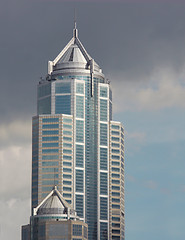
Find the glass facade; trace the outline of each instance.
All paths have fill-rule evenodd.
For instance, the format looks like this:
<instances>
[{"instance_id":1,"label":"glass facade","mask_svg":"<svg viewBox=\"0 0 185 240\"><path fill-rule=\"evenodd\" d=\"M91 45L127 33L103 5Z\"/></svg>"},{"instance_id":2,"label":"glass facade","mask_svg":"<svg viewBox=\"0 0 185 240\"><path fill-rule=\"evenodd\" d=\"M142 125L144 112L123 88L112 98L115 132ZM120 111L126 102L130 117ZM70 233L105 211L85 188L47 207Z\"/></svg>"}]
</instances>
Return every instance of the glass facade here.
<instances>
[{"instance_id":1,"label":"glass facade","mask_svg":"<svg viewBox=\"0 0 185 240\"><path fill-rule=\"evenodd\" d=\"M81 63L77 67L72 70L65 65L64 69L62 59L58 64L56 63L48 79L39 83L38 86L37 116L33 118L33 149L32 172L32 207L35 207L51 189L55 184L63 196L76 210L79 217L84 221L88 223L88 236L89 240L100 239L112 239L116 237L121 237L118 239L124 239L121 234L124 230L124 134L122 125L118 122L112 121L112 93L110 85L105 79L97 64L95 64L94 72L90 73L91 66L87 64L88 68L80 69ZM74 53L69 55L71 60ZM86 54L83 49L82 55ZM68 58L66 54L63 58Z\"/></svg>"}]
</instances>

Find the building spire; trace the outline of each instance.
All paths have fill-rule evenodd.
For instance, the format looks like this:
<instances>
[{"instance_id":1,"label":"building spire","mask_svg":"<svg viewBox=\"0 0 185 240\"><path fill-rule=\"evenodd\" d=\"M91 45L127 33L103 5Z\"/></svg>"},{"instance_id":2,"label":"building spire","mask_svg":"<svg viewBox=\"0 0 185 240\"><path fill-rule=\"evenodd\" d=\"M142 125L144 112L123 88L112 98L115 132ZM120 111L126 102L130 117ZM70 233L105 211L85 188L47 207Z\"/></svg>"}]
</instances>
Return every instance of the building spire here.
<instances>
[{"instance_id":1,"label":"building spire","mask_svg":"<svg viewBox=\"0 0 185 240\"><path fill-rule=\"evenodd\" d=\"M73 36L75 39L78 37L78 33L76 19L76 9L74 9L74 23Z\"/></svg>"}]
</instances>

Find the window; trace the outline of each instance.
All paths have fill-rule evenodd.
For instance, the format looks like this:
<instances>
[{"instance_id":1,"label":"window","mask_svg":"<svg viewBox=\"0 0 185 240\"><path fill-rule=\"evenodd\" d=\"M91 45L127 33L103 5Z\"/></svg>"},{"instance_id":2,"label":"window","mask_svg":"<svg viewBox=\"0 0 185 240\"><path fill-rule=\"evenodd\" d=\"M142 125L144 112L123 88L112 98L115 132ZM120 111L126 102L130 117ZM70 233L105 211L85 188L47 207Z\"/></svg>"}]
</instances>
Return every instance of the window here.
<instances>
[{"instance_id":1,"label":"window","mask_svg":"<svg viewBox=\"0 0 185 240\"><path fill-rule=\"evenodd\" d=\"M64 124L63 123L63 128L70 129L72 129L72 125Z\"/></svg>"},{"instance_id":2,"label":"window","mask_svg":"<svg viewBox=\"0 0 185 240\"><path fill-rule=\"evenodd\" d=\"M58 153L58 149L42 149L42 153Z\"/></svg>"},{"instance_id":3,"label":"window","mask_svg":"<svg viewBox=\"0 0 185 240\"><path fill-rule=\"evenodd\" d=\"M108 158L107 154L108 156L107 152L107 148L100 148L100 169L103 170L107 170L107 163L108 159L106 158Z\"/></svg>"},{"instance_id":4,"label":"window","mask_svg":"<svg viewBox=\"0 0 185 240\"><path fill-rule=\"evenodd\" d=\"M103 197L100 197L100 219L103 220L107 220L108 216L107 210L108 208L108 199Z\"/></svg>"},{"instance_id":5,"label":"window","mask_svg":"<svg viewBox=\"0 0 185 240\"><path fill-rule=\"evenodd\" d=\"M100 239L103 240L107 240L108 238L108 224L104 222L100 222Z\"/></svg>"},{"instance_id":6,"label":"window","mask_svg":"<svg viewBox=\"0 0 185 240\"><path fill-rule=\"evenodd\" d=\"M72 135L72 132L70 131L63 130L63 134L66 135Z\"/></svg>"},{"instance_id":7,"label":"window","mask_svg":"<svg viewBox=\"0 0 185 240\"><path fill-rule=\"evenodd\" d=\"M42 158L42 160L52 160L59 159L59 156L57 155L43 155Z\"/></svg>"},{"instance_id":8,"label":"window","mask_svg":"<svg viewBox=\"0 0 185 240\"><path fill-rule=\"evenodd\" d=\"M82 96L76 96L76 117L79 118L84 118L84 97Z\"/></svg>"},{"instance_id":9,"label":"window","mask_svg":"<svg viewBox=\"0 0 185 240\"><path fill-rule=\"evenodd\" d=\"M100 121L107 121L107 100L101 99L100 100Z\"/></svg>"},{"instance_id":10,"label":"window","mask_svg":"<svg viewBox=\"0 0 185 240\"><path fill-rule=\"evenodd\" d=\"M58 137L42 137L42 141L58 141Z\"/></svg>"},{"instance_id":11,"label":"window","mask_svg":"<svg viewBox=\"0 0 185 240\"><path fill-rule=\"evenodd\" d=\"M76 93L83 94L84 92L84 84L82 83L76 83Z\"/></svg>"},{"instance_id":12,"label":"window","mask_svg":"<svg viewBox=\"0 0 185 240\"><path fill-rule=\"evenodd\" d=\"M100 145L107 146L107 124L100 123Z\"/></svg>"},{"instance_id":13,"label":"window","mask_svg":"<svg viewBox=\"0 0 185 240\"><path fill-rule=\"evenodd\" d=\"M76 166L79 167L83 167L84 165L84 146L82 145L76 145Z\"/></svg>"},{"instance_id":14,"label":"window","mask_svg":"<svg viewBox=\"0 0 185 240\"><path fill-rule=\"evenodd\" d=\"M104 173L100 172L100 194L105 195L109 194L108 193L107 178L107 173Z\"/></svg>"},{"instance_id":15,"label":"window","mask_svg":"<svg viewBox=\"0 0 185 240\"><path fill-rule=\"evenodd\" d=\"M46 162L42 162L42 166L58 166L58 162L54 161L48 161L50 162L46 161L48 162L44 161Z\"/></svg>"},{"instance_id":16,"label":"window","mask_svg":"<svg viewBox=\"0 0 185 240\"><path fill-rule=\"evenodd\" d=\"M76 120L76 141L79 142L83 142L84 140L84 122L80 120Z\"/></svg>"},{"instance_id":17,"label":"window","mask_svg":"<svg viewBox=\"0 0 185 240\"><path fill-rule=\"evenodd\" d=\"M42 121L44 123L57 122L59 121L59 118L43 118Z\"/></svg>"},{"instance_id":18,"label":"window","mask_svg":"<svg viewBox=\"0 0 185 240\"><path fill-rule=\"evenodd\" d=\"M59 131L57 130L43 130L42 133L44 135L58 135L59 133Z\"/></svg>"},{"instance_id":19,"label":"window","mask_svg":"<svg viewBox=\"0 0 185 240\"><path fill-rule=\"evenodd\" d=\"M58 142L53 142L55 143L42 143L42 147L46 148L51 147L58 147Z\"/></svg>"},{"instance_id":20,"label":"window","mask_svg":"<svg viewBox=\"0 0 185 240\"><path fill-rule=\"evenodd\" d=\"M107 87L100 86L100 97L107 97Z\"/></svg>"},{"instance_id":21,"label":"window","mask_svg":"<svg viewBox=\"0 0 185 240\"><path fill-rule=\"evenodd\" d=\"M69 82L63 82L59 81L61 82L56 82L55 85L55 93L71 93L71 83Z\"/></svg>"},{"instance_id":22,"label":"window","mask_svg":"<svg viewBox=\"0 0 185 240\"><path fill-rule=\"evenodd\" d=\"M63 137L63 140L69 142L73 141L72 140L72 138L70 137Z\"/></svg>"},{"instance_id":23,"label":"window","mask_svg":"<svg viewBox=\"0 0 185 240\"><path fill-rule=\"evenodd\" d=\"M120 126L118 125L112 125L111 128L114 129L119 130L120 128Z\"/></svg>"},{"instance_id":24,"label":"window","mask_svg":"<svg viewBox=\"0 0 185 240\"><path fill-rule=\"evenodd\" d=\"M84 200L84 196L82 195L76 195L76 208L77 214L79 217L83 217L83 210Z\"/></svg>"},{"instance_id":25,"label":"window","mask_svg":"<svg viewBox=\"0 0 185 240\"><path fill-rule=\"evenodd\" d=\"M76 170L76 192L83 192L83 184L84 186L83 181L83 171L81 170Z\"/></svg>"},{"instance_id":26,"label":"window","mask_svg":"<svg viewBox=\"0 0 185 240\"><path fill-rule=\"evenodd\" d=\"M55 113L58 114L66 114L70 115L71 113L71 96L69 95L66 95L62 96L56 96L55 99Z\"/></svg>"},{"instance_id":27,"label":"window","mask_svg":"<svg viewBox=\"0 0 185 240\"><path fill-rule=\"evenodd\" d=\"M42 127L44 129L48 129L59 128L59 124L43 124Z\"/></svg>"},{"instance_id":28,"label":"window","mask_svg":"<svg viewBox=\"0 0 185 240\"><path fill-rule=\"evenodd\" d=\"M73 224L73 236L82 236L82 225Z\"/></svg>"}]
</instances>

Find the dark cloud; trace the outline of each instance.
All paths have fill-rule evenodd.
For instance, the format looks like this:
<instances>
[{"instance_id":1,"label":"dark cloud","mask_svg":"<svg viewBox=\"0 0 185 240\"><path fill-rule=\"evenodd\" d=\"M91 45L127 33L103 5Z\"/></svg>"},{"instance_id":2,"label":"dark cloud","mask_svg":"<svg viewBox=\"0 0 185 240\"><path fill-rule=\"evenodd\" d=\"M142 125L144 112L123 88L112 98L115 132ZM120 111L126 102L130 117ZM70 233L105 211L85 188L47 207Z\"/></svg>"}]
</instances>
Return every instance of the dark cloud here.
<instances>
[{"instance_id":1,"label":"dark cloud","mask_svg":"<svg viewBox=\"0 0 185 240\"><path fill-rule=\"evenodd\" d=\"M74 9L75 6L77 10L77 19L80 39L88 51L102 67L105 74L118 71L123 72L124 78L137 80L146 79L148 75L158 67L164 67L168 66L178 71L182 68L185 62L185 50L184 46L185 38L185 30L184 25L185 19L184 4L146 3L106 3L84 3L74 2L66 3L58 1L27 1L19 0L15 1L9 0L0 2L0 27L1 31L0 46L1 85L0 96L1 105L0 109L2 121L9 121L13 118L23 118L26 114L28 118L36 113L36 85L40 76L44 76L47 71L47 61L55 58L55 57L70 39L72 34Z\"/></svg>"}]
</instances>

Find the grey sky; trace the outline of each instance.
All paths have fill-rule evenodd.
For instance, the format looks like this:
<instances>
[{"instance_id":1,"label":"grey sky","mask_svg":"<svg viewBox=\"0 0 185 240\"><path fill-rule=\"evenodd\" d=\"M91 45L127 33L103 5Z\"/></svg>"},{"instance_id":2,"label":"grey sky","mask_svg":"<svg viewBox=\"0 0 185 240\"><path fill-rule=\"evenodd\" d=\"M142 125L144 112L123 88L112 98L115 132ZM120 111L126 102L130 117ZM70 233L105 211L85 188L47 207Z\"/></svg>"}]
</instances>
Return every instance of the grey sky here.
<instances>
[{"instance_id":1,"label":"grey sky","mask_svg":"<svg viewBox=\"0 0 185 240\"><path fill-rule=\"evenodd\" d=\"M118 71L122 73L124 80L135 81L144 81L158 67L169 66L177 71L184 67L185 57L185 29L184 25L185 19L184 4L172 4L158 3L154 4L138 3L87 3L66 3L58 1L26 1L20 0L14 1L9 0L0 2L0 27L1 31L0 46L0 53L1 79L2 83L0 93L2 119L6 121L13 117L19 118L18 114L25 115L29 115L36 111L36 84L40 76L44 76L47 71L47 61L55 58L71 37L72 33L74 6L77 10L77 22L79 30L79 37L91 56L93 56L103 69L104 73L109 77L109 73Z\"/></svg>"}]
</instances>

